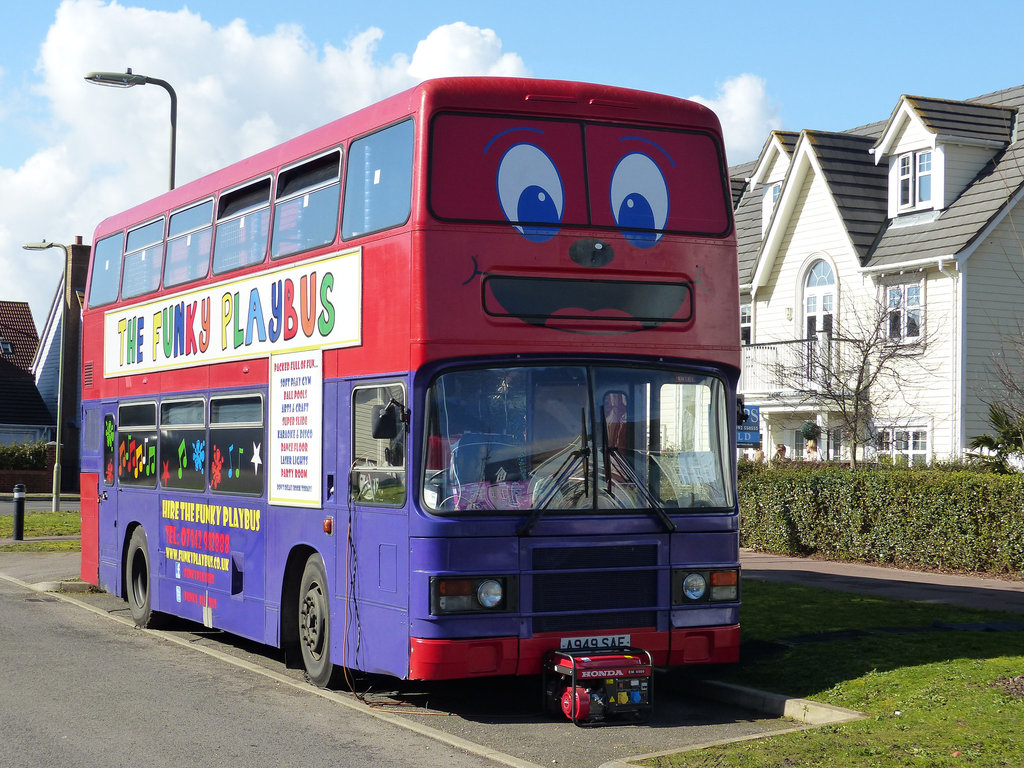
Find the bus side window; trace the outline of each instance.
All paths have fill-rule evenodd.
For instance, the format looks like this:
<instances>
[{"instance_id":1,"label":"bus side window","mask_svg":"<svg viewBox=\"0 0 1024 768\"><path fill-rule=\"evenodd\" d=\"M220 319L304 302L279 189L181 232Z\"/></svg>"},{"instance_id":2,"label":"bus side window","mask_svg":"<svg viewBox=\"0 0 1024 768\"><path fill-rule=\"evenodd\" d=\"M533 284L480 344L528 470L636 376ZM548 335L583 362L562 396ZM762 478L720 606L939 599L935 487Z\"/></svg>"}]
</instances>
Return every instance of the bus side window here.
<instances>
[{"instance_id":1,"label":"bus side window","mask_svg":"<svg viewBox=\"0 0 1024 768\"><path fill-rule=\"evenodd\" d=\"M278 178L271 252L271 257L275 259L333 243L337 233L340 196L340 171L341 151L336 151L281 172Z\"/></svg>"},{"instance_id":2,"label":"bus side window","mask_svg":"<svg viewBox=\"0 0 1024 768\"><path fill-rule=\"evenodd\" d=\"M155 488L157 483L157 448L156 403L133 403L119 406L118 411L119 430L117 436L117 475L120 486L129 486Z\"/></svg>"},{"instance_id":3,"label":"bus side window","mask_svg":"<svg viewBox=\"0 0 1024 768\"><path fill-rule=\"evenodd\" d=\"M131 298L155 291L159 288L162 269L162 264L164 229L164 220L162 218L132 230L128 233L122 280L121 292L122 298Z\"/></svg>"},{"instance_id":4,"label":"bus side window","mask_svg":"<svg viewBox=\"0 0 1024 768\"><path fill-rule=\"evenodd\" d=\"M204 490L206 485L206 436L205 403L202 398L165 402L160 405L160 434L159 439L160 475L162 487L189 490Z\"/></svg>"},{"instance_id":5,"label":"bus side window","mask_svg":"<svg viewBox=\"0 0 1024 768\"><path fill-rule=\"evenodd\" d=\"M90 307L97 307L115 302L118 298L118 292L120 284L123 251L124 245L124 232L119 232L96 243L93 250L88 303Z\"/></svg>"},{"instance_id":6,"label":"bus side window","mask_svg":"<svg viewBox=\"0 0 1024 768\"><path fill-rule=\"evenodd\" d=\"M164 287L172 287L204 278L208 275L212 241L213 200L208 200L202 203L172 214L169 221L164 271Z\"/></svg>"},{"instance_id":7,"label":"bus side window","mask_svg":"<svg viewBox=\"0 0 1024 768\"><path fill-rule=\"evenodd\" d=\"M263 495L265 473L262 465L266 458L263 412L263 400L261 395L214 397L210 398L210 443L209 460L210 488L215 492L253 495Z\"/></svg>"},{"instance_id":8,"label":"bus side window","mask_svg":"<svg viewBox=\"0 0 1024 768\"><path fill-rule=\"evenodd\" d=\"M342 238L347 239L400 225L409 219L411 208L412 171L414 132L413 120L407 120L352 142L347 162Z\"/></svg>"},{"instance_id":9,"label":"bus side window","mask_svg":"<svg viewBox=\"0 0 1024 768\"><path fill-rule=\"evenodd\" d=\"M350 478L350 490L352 497L366 503L390 506L402 506L406 498L405 448L406 444L406 425L400 420L405 402L404 388L398 384L356 388L352 396L352 464ZM382 414L390 410L397 418L397 429L384 431L386 436L374 438L375 425L380 423ZM383 434L379 428L376 433Z\"/></svg>"},{"instance_id":10,"label":"bus side window","mask_svg":"<svg viewBox=\"0 0 1024 768\"><path fill-rule=\"evenodd\" d=\"M219 274L262 262L266 254L269 234L271 179L265 178L241 188L222 194L219 202L213 252L213 272Z\"/></svg>"}]
</instances>

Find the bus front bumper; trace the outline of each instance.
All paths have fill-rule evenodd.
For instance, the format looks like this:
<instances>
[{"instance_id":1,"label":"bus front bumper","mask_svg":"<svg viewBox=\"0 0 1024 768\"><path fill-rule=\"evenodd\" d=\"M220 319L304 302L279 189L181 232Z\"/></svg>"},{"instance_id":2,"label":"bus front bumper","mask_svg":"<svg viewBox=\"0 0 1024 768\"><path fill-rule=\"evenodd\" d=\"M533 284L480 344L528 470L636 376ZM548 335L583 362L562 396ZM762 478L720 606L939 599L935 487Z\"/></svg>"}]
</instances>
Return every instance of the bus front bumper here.
<instances>
[{"instance_id":1,"label":"bus front bumper","mask_svg":"<svg viewBox=\"0 0 1024 768\"><path fill-rule=\"evenodd\" d=\"M552 633L524 639L509 637L454 639L410 638L409 680L441 680L506 675L532 675L541 673L543 656L549 650L561 648L562 638L573 637L573 633ZM727 626L688 628L662 632L648 630L623 630L630 638L630 645L651 652L655 666L680 666L689 664L732 663L739 659L739 624Z\"/></svg>"}]
</instances>

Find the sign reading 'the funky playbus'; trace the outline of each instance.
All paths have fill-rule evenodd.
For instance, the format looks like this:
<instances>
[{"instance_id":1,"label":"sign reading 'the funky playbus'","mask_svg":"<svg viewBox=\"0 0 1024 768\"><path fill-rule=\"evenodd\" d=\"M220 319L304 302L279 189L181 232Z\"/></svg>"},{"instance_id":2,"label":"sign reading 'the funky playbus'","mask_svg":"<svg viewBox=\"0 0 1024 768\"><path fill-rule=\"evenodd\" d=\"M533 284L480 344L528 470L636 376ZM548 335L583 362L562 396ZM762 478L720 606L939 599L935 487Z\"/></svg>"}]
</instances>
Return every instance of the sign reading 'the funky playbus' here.
<instances>
[{"instance_id":1,"label":"sign reading 'the funky playbus'","mask_svg":"<svg viewBox=\"0 0 1024 768\"><path fill-rule=\"evenodd\" d=\"M361 253L358 248L313 261L307 261L105 312L104 323L104 375L113 377L269 355L301 348L355 346L361 343Z\"/></svg>"}]
</instances>

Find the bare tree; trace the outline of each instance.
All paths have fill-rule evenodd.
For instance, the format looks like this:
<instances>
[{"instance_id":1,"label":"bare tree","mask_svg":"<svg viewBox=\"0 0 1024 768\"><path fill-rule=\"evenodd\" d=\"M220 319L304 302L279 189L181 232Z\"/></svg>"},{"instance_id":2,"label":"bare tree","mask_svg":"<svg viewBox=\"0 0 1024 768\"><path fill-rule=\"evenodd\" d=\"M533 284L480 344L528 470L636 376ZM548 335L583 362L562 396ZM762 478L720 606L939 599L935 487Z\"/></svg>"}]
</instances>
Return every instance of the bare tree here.
<instances>
[{"instance_id":1,"label":"bare tree","mask_svg":"<svg viewBox=\"0 0 1024 768\"><path fill-rule=\"evenodd\" d=\"M858 449L870 444L874 437L874 407L880 397L887 398L887 409L891 411L892 399L921 374L928 372L923 348L927 345L924 326L918 321L909 321L898 310L876 301L867 311L849 313L832 330L819 332L815 338L802 341L796 354L778 358L771 366L772 376L784 391L773 395L777 399L812 406L828 413L830 425L835 421L850 449L851 463L856 466Z\"/></svg>"}]
</instances>

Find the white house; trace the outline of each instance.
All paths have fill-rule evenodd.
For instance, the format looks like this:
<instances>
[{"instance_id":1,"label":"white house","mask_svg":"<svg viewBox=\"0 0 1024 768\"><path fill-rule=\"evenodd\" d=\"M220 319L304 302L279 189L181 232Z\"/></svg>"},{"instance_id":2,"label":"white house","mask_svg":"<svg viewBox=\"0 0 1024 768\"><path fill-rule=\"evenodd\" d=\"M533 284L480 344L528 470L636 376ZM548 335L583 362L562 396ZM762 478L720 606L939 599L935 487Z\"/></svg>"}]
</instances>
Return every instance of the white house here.
<instances>
[{"instance_id":1,"label":"white house","mask_svg":"<svg viewBox=\"0 0 1024 768\"><path fill-rule=\"evenodd\" d=\"M740 389L748 404L759 407L765 450L783 443L794 458L804 453L804 424L820 428L819 449L828 458L849 458L852 440L837 402L835 385L826 383L826 371L857 357L856 348L874 329L881 338L868 369L878 370L877 352L892 353L892 376L883 374L870 387L865 400L869 438L857 459L886 455L916 463L964 455L971 438L988 430L988 403L1001 399L992 360L1006 348L1005 338L1024 329L1024 207L1017 205L1024 192L1024 133L1017 110L1024 105L1024 85L962 102L903 95L887 120L840 133L813 131L771 133L758 160L732 169L739 251L743 368ZM840 397L857 391L851 371L843 369Z\"/></svg>"}]
</instances>

